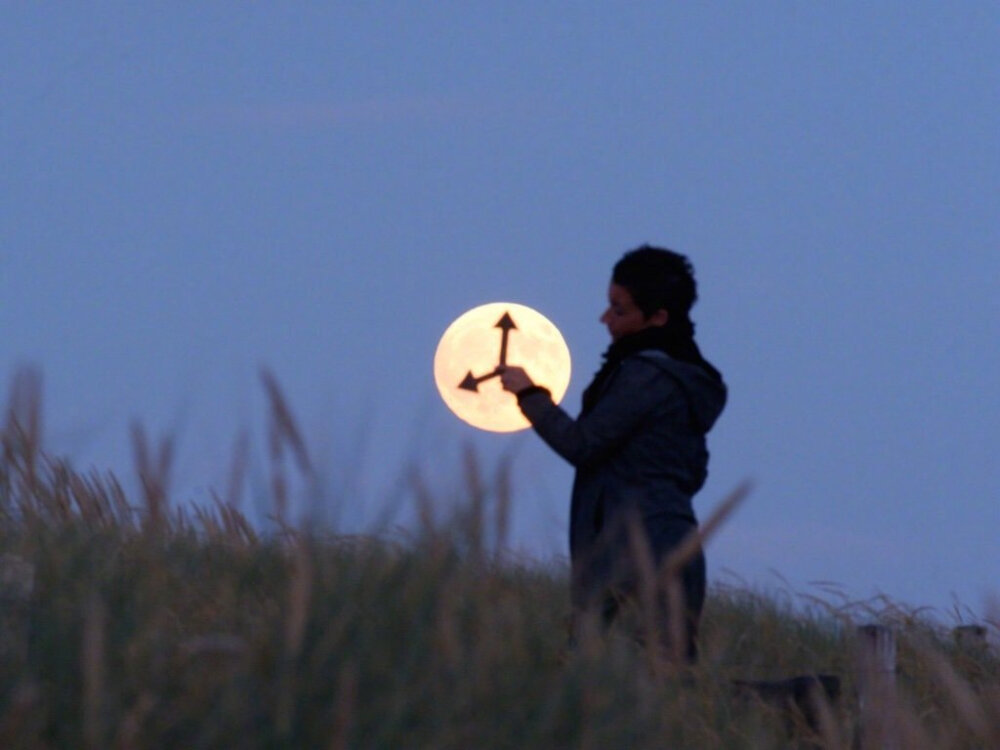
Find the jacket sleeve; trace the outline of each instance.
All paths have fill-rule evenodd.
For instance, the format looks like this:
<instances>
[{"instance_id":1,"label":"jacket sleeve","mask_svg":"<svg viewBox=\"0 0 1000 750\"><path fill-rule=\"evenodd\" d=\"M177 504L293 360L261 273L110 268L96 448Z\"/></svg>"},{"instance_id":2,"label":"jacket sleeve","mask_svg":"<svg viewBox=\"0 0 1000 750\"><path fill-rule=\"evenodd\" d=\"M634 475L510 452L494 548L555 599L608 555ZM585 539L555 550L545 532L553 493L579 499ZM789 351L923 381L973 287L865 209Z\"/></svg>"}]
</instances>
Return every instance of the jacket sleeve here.
<instances>
[{"instance_id":1,"label":"jacket sleeve","mask_svg":"<svg viewBox=\"0 0 1000 750\"><path fill-rule=\"evenodd\" d=\"M631 358L624 361L598 402L589 413L575 420L553 401L546 391L539 390L529 394L519 401L521 410L539 435L553 450L574 466L579 468L613 453L633 434L666 396L663 374L657 366L638 358Z\"/></svg>"}]
</instances>

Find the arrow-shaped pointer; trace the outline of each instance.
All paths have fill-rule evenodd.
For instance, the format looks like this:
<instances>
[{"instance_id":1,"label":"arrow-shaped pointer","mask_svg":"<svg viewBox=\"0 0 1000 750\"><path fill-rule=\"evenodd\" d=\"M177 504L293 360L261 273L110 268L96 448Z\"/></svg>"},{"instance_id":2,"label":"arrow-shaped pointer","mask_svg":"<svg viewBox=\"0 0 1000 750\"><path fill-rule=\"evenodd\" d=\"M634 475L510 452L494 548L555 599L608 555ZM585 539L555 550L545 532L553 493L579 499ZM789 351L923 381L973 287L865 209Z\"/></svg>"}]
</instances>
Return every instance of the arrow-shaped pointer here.
<instances>
[{"instance_id":1,"label":"arrow-shaped pointer","mask_svg":"<svg viewBox=\"0 0 1000 750\"><path fill-rule=\"evenodd\" d=\"M467 390L478 392L478 384L497 376L501 373L497 369L488 374L477 377L472 374L471 370L470 370L458 387Z\"/></svg>"},{"instance_id":2,"label":"arrow-shaped pointer","mask_svg":"<svg viewBox=\"0 0 1000 750\"><path fill-rule=\"evenodd\" d=\"M495 326L502 329L502 338L499 359L499 366L506 365L506 359L509 331L518 328L507 311L504 314Z\"/></svg>"},{"instance_id":3,"label":"arrow-shaped pointer","mask_svg":"<svg viewBox=\"0 0 1000 750\"><path fill-rule=\"evenodd\" d=\"M494 377L500 376L500 368L506 365L507 351L509 332L517 327L510 315L506 311L495 326L502 330L502 335L499 358L499 363L496 369L490 373L476 377L470 370L458 387L467 390L478 392L478 384Z\"/></svg>"}]
</instances>

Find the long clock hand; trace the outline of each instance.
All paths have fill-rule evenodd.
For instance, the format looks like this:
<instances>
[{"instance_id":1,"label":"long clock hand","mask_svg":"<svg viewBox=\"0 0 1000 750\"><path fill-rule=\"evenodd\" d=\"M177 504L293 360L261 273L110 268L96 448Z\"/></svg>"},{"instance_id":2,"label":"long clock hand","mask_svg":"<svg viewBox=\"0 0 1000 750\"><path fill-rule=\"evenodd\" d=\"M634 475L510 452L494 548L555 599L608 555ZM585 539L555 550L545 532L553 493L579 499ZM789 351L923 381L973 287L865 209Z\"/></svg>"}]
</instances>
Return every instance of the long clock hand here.
<instances>
[{"instance_id":1,"label":"long clock hand","mask_svg":"<svg viewBox=\"0 0 1000 750\"><path fill-rule=\"evenodd\" d=\"M509 312L505 312L495 326L502 329L502 337L499 358L499 366L506 365L506 361L509 331L518 328L510 316Z\"/></svg>"}]
</instances>

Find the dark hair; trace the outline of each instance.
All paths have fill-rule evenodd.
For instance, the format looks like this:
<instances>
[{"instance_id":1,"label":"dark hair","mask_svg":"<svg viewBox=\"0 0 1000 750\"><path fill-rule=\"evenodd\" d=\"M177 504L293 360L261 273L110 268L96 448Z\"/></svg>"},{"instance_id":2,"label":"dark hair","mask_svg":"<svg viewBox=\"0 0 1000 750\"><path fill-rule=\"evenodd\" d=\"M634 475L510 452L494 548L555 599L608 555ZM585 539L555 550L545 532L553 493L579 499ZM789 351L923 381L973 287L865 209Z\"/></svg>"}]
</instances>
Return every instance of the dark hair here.
<instances>
[{"instance_id":1,"label":"dark hair","mask_svg":"<svg viewBox=\"0 0 1000 750\"><path fill-rule=\"evenodd\" d=\"M671 323L683 327L690 324L689 313L697 298L697 288L692 265L687 257L673 251L648 245L643 245L624 254L613 268L612 281L628 290L637 306L647 319L660 309L667 309Z\"/></svg>"}]
</instances>

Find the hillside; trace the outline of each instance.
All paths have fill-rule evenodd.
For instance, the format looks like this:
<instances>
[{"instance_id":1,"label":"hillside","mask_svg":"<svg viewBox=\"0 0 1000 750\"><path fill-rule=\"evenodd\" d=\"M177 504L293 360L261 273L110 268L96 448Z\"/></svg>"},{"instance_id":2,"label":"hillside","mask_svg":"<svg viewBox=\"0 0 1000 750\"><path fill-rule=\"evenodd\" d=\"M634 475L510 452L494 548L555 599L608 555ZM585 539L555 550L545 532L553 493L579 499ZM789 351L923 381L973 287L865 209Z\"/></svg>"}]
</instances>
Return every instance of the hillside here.
<instances>
[{"instance_id":1,"label":"hillside","mask_svg":"<svg viewBox=\"0 0 1000 750\"><path fill-rule=\"evenodd\" d=\"M567 648L565 570L511 561L488 544L481 504L501 492L469 474L470 500L449 521L430 523L406 540L324 535L293 528L262 537L228 504L183 512L170 506L156 481L154 450L146 453L144 497L128 498L112 475L82 474L43 453L27 419L17 420L12 407L2 437L0 473L0 748L758 748L800 746L850 747L865 737L866 721L859 702L858 625L880 623L895 634L898 651L896 684L877 707L905 748L1000 747L1000 672L996 651L974 631L957 640L949 629L888 601L855 603L714 587L706 604L699 665L683 669L635 645L625 624L605 636L586 632L575 650ZM740 681L773 681L818 673L839 678L840 692L830 702L800 697L798 705Z\"/></svg>"}]
</instances>

